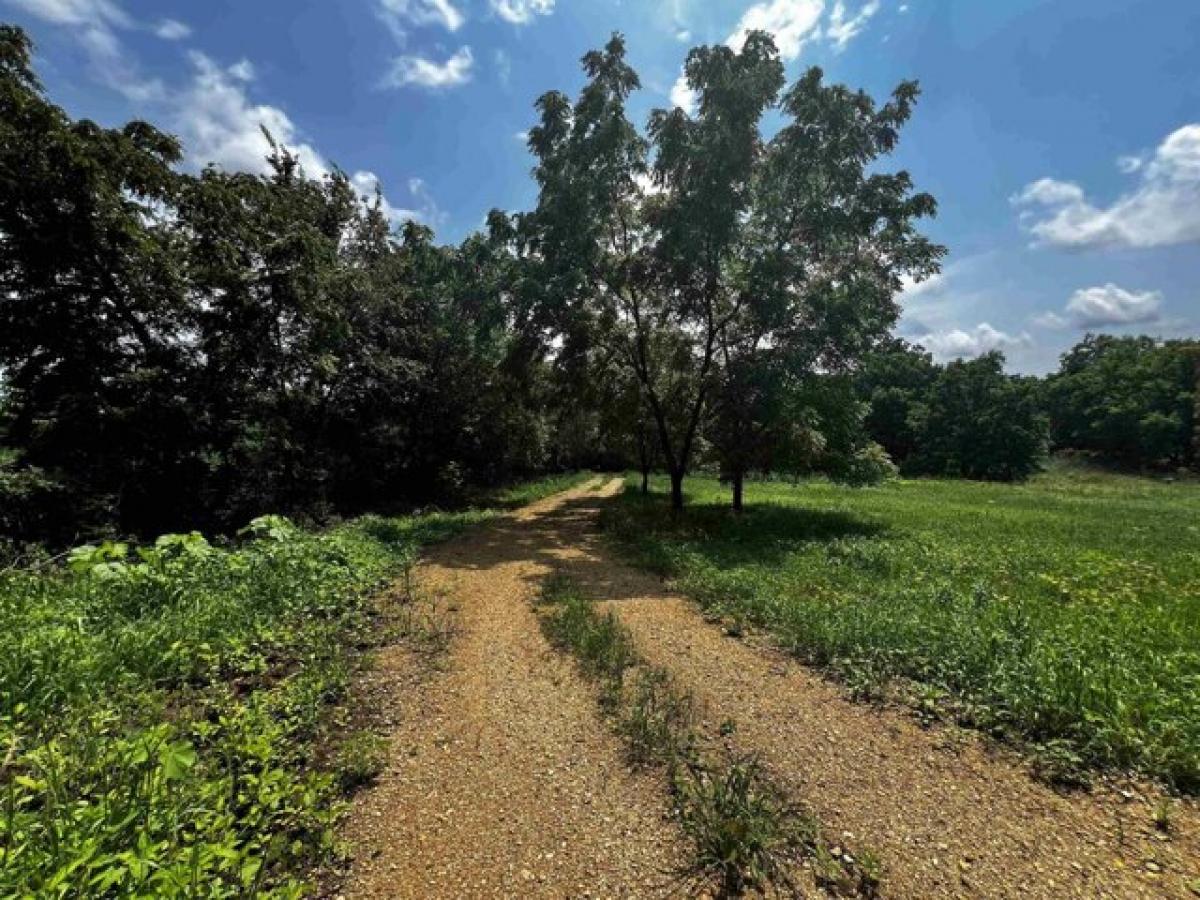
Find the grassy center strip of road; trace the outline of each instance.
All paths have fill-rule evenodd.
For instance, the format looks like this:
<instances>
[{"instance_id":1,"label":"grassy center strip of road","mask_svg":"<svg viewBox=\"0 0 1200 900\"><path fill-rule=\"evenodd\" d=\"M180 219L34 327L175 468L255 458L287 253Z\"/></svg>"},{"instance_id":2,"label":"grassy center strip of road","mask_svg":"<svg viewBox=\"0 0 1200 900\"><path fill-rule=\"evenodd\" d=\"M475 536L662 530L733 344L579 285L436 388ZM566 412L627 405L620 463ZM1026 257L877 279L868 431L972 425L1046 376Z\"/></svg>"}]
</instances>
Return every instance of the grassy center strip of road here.
<instances>
[{"instance_id":1,"label":"grassy center strip of road","mask_svg":"<svg viewBox=\"0 0 1200 900\"><path fill-rule=\"evenodd\" d=\"M854 854L826 841L815 817L791 801L766 774L754 755L740 755L701 734L692 695L676 685L667 671L646 662L636 650L631 635L610 610L601 614L570 577L557 573L546 578L537 607L542 628L553 645L574 655L582 671L599 685L599 704L626 742L630 761L635 766L662 766L667 770L674 795L674 811L694 850L694 870L683 876L712 882L721 897L740 896L749 889L800 892L798 879L811 880L818 888L841 895L876 896L882 865L868 850Z\"/></svg>"}]
</instances>

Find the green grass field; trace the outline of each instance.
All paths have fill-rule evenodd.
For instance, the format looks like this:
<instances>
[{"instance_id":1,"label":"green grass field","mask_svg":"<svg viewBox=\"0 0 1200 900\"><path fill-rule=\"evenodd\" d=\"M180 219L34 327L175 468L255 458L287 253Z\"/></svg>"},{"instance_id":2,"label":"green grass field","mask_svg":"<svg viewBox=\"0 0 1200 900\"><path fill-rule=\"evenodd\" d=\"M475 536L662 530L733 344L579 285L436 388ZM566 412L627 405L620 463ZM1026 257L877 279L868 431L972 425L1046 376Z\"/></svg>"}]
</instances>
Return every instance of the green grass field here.
<instances>
[{"instance_id":1,"label":"green grass field","mask_svg":"<svg viewBox=\"0 0 1200 900\"><path fill-rule=\"evenodd\" d=\"M671 521L662 480L650 498L641 497L632 478L622 499L607 513L606 524L631 558L674 579L677 586L713 612L767 628L801 658L834 672L860 694L872 695L891 684L929 715L953 715L962 722L1029 741L1047 777L1072 777L1086 767L1135 769L1192 792L1200 788L1200 485L1058 469L1018 486L956 481L900 481L876 488L852 489L815 481L792 485L770 481L747 487L748 511L739 519L727 511L728 490L712 478L688 479L689 509L679 521Z\"/></svg>"}]
</instances>

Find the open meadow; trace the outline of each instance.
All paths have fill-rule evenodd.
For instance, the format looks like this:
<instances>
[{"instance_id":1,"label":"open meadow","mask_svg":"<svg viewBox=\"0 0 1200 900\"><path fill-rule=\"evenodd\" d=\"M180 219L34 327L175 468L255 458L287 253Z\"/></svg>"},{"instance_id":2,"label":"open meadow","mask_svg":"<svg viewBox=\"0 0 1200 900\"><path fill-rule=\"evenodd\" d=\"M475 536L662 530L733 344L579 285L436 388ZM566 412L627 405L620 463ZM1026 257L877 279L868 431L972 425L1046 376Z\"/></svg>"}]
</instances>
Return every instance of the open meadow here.
<instances>
[{"instance_id":1,"label":"open meadow","mask_svg":"<svg viewBox=\"0 0 1200 900\"><path fill-rule=\"evenodd\" d=\"M1082 779L1085 766L1132 768L1192 792L1200 785L1200 486L1057 468L1022 485L905 479L880 487L857 490L820 481L755 483L748 488L747 511L739 517L728 510L728 489L709 477L688 481L689 505L682 517L673 520L659 479L644 498L633 480L605 523L635 560L665 575L714 614L766 628L799 657L838 674L858 695L876 696L890 683L928 716L944 716L1030 741L1042 774L1058 780Z\"/></svg>"}]
</instances>

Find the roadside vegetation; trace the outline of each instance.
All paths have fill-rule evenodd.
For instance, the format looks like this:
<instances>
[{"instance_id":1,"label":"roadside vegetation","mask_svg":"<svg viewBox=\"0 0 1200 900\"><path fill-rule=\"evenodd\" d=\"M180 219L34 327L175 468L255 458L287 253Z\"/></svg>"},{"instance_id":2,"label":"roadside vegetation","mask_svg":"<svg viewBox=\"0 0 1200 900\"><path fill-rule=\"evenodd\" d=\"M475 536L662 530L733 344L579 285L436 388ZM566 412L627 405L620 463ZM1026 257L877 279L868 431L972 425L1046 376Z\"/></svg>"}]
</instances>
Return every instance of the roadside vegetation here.
<instances>
[{"instance_id":1,"label":"roadside vegetation","mask_svg":"<svg viewBox=\"0 0 1200 900\"><path fill-rule=\"evenodd\" d=\"M861 491L821 481L754 483L742 517L723 509L724 487L714 478L696 478L689 489L690 509L684 517L671 516L660 478L647 498L630 482L625 494L606 514L606 526L633 559L669 577L714 615L765 628L798 657L835 673L862 697L879 697L893 687L929 717L951 716L959 722L1028 742L1040 771L1052 780L1079 781L1092 768L1133 769L1190 793L1200 789L1200 482L1166 483L1060 467L1021 486L938 480L900 481Z\"/></svg>"},{"instance_id":2,"label":"roadside vegetation","mask_svg":"<svg viewBox=\"0 0 1200 900\"><path fill-rule=\"evenodd\" d=\"M881 864L871 853L863 851L857 859L824 842L817 820L791 801L763 770L756 757L739 755L702 732L692 696L673 682L668 672L647 663L638 653L631 636L612 611L601 613L570 578L557 574L547 578L539 602L543 630L554 645L574 655L583 671L600 685L600 704L626 742L631 763L641 766L660 766L666 770L674 796L676 817L693 847L693 875L713 882L722 897L738 897L749 891L795 890L800 865L807 865L817 883L842 895L875 896L881 877ZM735 727L727 722L718 733L723 736Z\"/></svg>"},{"instance_id":3,"label":"roadside vegetation","mask_svg":"<svg viewBox=\"0 0 1200 900\"><path fill-rule=\"evenodd\" d=\"M344 792L370 780L379 767L379 741L370 734L338 735L326 713L344 694L363 653L385 637L373 595L394 580L402 593L419 548L489 518L487 509L394 518L365 517L316 534L274 515L257 519L235 541L215 546L198 534L168 535L145 547L112 542L75 548L63 564L0 571L0 896L300 897L308 872L335 851L334 830ZM588 476L567 476L512 488L494 499L498 503L526 502L561 490Z\"/></svg>"}]
</instances>

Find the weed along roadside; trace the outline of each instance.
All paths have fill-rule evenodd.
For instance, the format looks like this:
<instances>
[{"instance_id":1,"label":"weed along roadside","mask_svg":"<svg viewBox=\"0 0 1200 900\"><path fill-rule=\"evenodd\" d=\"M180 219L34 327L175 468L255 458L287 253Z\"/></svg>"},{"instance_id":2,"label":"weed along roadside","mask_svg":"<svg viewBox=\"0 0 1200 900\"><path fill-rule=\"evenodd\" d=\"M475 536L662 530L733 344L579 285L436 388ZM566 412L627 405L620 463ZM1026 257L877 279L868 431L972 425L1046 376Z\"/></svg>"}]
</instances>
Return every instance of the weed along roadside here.
<instances>
[{"instance_id":1,"label":"weed along roadside","mask_svg":"<svg viewBox=\"0 0 1200 900\"><path fill-rule=\"evenodd\" d=\"M635 650L631 637L612 612L600 613L570 578L557 573L548 578L539 597L539 621L553 645L575 656L582 670L597 683L600 704L626 742L631 764L665 768L673 791L677 820L692 845L692 871L680 876L711 880L720 897L740 897L746 890L799 891L802 884L844 895L876 896L882 870L878 859L867 850L854 854L826 841L816 820L794 803L767 777L754 755L737 755L700 731L692 696L674 683L666 670L649 665Z\"/></svg>"},{"instance_id":2,"label":"weed along roadside","mask_svg":"<svg viewBox=\"0 0 1200 900\"><path fill-rule=\"evenodd\" d=\"M318 534L274 515L255 520L232 547L215 546L197 534L164 536L147 548L111 543L78 548L65 567L38 571L12 569L0 577L0 896L228 896L299 897L306 893L311 872L338 859L336 832L346 794L372 780L386 763L375 729L348 728L347 693L374 648L396 639L436 650L447 641L441 618L407 588L419 551L494 517L487 509L394 518L365 517ZM517 503L543 496L587 476L515 488ZM497 495L491 503L503 507L508 495Z\"/></svg>"}]
</instances>

